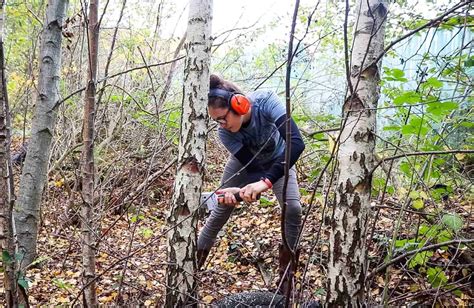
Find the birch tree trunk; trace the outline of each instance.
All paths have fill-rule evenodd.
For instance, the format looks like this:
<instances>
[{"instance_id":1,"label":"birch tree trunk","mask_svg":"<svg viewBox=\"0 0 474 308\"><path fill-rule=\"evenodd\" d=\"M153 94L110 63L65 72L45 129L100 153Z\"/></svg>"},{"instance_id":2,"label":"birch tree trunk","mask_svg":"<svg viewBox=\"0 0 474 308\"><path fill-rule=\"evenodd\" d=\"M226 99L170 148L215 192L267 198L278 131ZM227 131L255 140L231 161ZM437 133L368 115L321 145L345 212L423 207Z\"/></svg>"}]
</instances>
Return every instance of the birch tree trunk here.
<instances>
[{"instance_id":1,"label":"birch tree trunk","mask_svg":"<svg viewBox=\"0 0 474 308\"><path fill-rule=\"evenodd\" d=\"M11 163L10 156L10 130L9 111L5 70L4 42L5 10L5 0L0 1L0 97L0 245L2 256L3 277L5 298L5 303L6 307L18 307L17 278L15 272L16 267L14 239L13 238L13 218L12 214L13 208L13 184Z\"/></svg>"},{"instance_id":2,"label":"birch tree trunk","mask_svg":"<svg viewBox=\"0 0 474 308\"><path fill-rule=\"evenodd\" d=\"M57 112L54 108L59 98L58 89L61 65L62 24L66 14L68 4L68 0L49 0L45 17L40 54L40 71L38 85L38 94L28 149L21 175L17 203L15 210L15 222L20 255L24 255L19 266L23 269L36 259L36 247L41 199L46 180L51 146L57 116Z\"/></svg>"},{"instance_id":3,"label":"birch tree trunk","mask_svg":"<svg viewBox=\"0 0 474 308\"><path fill-rule=\"evenodd\" d=\"M85 103L84 107L82 136L83 140L83 147L81 163L82 183L82 194L83 202L81 210L83 280L84 290L83 305L87 307L98 307L96 292L95 261L97 240L96 236L98 228L98 223L94 201L95 181L94 142L94 132L96 84L97 72L99 31L98 12L99 0L91 0L89 5L88 26L88 53L89 61L87 85L85 92Z\"/></svg>"},{"instance_id":4,"label":"birch tree trunk","mask_svg":"<svg viewBox=\"0 0 474 308\"><path fill-rule=\"evenodd\" d=\"M187 34L185 67L184 72L184 89L182 106L181 129L178 155L177 172L172 200L172 205L167 220L168 227L173 229L168 235L168 257L166 303L166 307L197 306L197 282L195 276L197 268L196 254L198 209L200 204L200 195L203 179L207 133L207 108L209 85L209 74L211 39L212 0L191 0L190 3Z\"/></svg>"},{"instance_id":5,"label":"birch tree trunk","mask_svg":"<svg viewBox=\"0 0 474 308\"><path fill-rule=\"evenodd\" d=\"M338 162L338 181L336 190L336 202L331 223L330 244L330 255L328 267L328 273L327 302L328 306L355 307L364 306L364 291L366 259L366 228L369 209L372 177L371 171L374 164L374 157L376 122L376 110L380 89L379 80L380 63L372 63L383 50L384 30L387 8L384 2L380 0L361 0L358 5L358 18L351 58L350 93L343 106L343 113L345 121L340 137L340 142L337 156Z\"/></svg>"}]
</instances>

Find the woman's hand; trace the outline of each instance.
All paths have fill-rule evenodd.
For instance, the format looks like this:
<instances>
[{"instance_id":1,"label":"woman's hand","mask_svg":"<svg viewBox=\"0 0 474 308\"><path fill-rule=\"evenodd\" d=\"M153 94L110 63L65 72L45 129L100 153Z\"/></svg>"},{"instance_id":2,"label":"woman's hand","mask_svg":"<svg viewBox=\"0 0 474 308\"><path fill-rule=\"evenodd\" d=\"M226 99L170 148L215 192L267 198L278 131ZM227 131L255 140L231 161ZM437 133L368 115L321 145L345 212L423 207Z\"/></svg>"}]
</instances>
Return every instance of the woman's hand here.
<instances>
[{"instance_id":1,"label":"woman's hand","mask_svg":"<svg viewBox=\"0 0 474 308\"><path fill-rule=\"evenodd\" d=\"M265 182L261 180L262 181L255 182L247 185L240 190L240 194L239 194L242 199L247 202L252 202L257 201L257 198L259 194L269 189L269 187Z\"/></svg>"},{"instance_id":2,"label":"woman's hand","mask_svg":"<svg viewBox=\"0 0 474 308\"><path fill-rule=\"evenodd\" d=\"M216 194L221 195L224 197L220 196L218 198L219 203L228 206L235 206L238 202L235 197L235 194L239 194L239 193L241 189L238 187L229 187L231 188L226 188L216 191Z\"/></svg>"}]
</instances>

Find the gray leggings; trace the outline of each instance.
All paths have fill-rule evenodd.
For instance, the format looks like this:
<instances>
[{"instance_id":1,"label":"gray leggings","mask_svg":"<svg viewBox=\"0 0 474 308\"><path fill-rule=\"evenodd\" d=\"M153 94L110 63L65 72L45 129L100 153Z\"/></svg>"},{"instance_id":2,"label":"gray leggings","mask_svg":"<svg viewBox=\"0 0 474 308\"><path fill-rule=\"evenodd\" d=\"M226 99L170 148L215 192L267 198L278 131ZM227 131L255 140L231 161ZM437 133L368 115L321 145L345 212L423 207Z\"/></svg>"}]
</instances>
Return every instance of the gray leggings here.
<instances>
[{"instance_id":1,"label":"gray leggings","mask_svg":"<svg viewBox=\"0 0 474 308\"><path fill-rule=\"evenodd\" d=\"M287 189L287 206L285 220L286 232L286 236L289 246L294 248L301 225L301 212L300 197L295 168L293 166L290 171ZM218 205L211 213L204 226L198 238L198 249L209 250L214 244L218 233L228 220L234 208L229 206ZM260 180L257 174L251 176L244 170L239 174L234 177L222 187L242 187L248 184ZM242 168L242 164L231 155L225 167L221 183L224 183L238 171ZM284 176L274 184L272 189L278 200L281 206L283 203L283 194Z\"/></svg>"}]
</instances>

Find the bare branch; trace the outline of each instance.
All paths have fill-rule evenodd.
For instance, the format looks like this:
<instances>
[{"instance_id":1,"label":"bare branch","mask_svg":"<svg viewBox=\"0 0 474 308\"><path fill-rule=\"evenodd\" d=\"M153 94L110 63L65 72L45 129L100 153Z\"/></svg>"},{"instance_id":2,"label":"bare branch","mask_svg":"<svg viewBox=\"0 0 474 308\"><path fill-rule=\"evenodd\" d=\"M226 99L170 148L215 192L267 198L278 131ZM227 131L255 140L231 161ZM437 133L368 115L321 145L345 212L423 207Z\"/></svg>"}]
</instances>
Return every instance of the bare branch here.
<instances>
[{"instance_id":1,"label":"bare branch","mask_svg":"<svg viewBox=\"0 0 474 308\"><path fill-rule=\"evenodd\" d=\"M463 1L459 3L443 14L434 19L430 20L430 21L414 30L413 30L394 41L389 44L388 45L381 54L379 54L377 58L371 63L370 63L366 66L369 67L375 64L393 47L400 42L424 29L432 26L437 24L442 21L445 17L449 15L458 9L466 5L471 4L472 0L470 1Z\"/></svg>"},{"instance_id":2,"label":"bare branch","mask_svg":"<svg viewBox=\"0 0 474 308\"><path fill-rule=\"evenodd\" d=\"M435 244L423 247L415 250L409 251L397 257L377 268L371 273L369 274L367 278L369 279L371 278L377 273L384 270L389 266L409 256L425 251L439 248L445 246L449 246L453 244L468 244L474 242L474 239L463 239L465 240L459 239L461 240L453 240Z\"/></svg>"},{"instance_id":3,"label":"bare branch","mask_svg":"<svg viewBox=\"0 0 474 308\"><path fill-rule=\"evenodd\" d=\"M378 167L384 162L397 159L411 156L432 155L459 154L457 153L469 154L474 153L474 150L449 150L447 151L431 151L417 152L407 153L396 155L391 157L383 158L375 165L371 172L373 173L377 167Z\"/></svg>"}]
</instances>

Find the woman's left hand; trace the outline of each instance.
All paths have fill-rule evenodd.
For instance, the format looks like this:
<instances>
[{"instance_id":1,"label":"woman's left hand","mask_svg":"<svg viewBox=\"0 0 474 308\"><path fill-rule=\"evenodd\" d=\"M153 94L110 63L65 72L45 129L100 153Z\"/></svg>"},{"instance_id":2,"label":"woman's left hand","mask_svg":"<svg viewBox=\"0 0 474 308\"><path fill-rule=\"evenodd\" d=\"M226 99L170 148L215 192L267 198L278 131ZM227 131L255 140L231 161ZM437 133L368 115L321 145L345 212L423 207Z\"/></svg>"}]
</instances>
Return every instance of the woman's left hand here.
<instances>
[{"instance_id":1,"label":"woman's left hand","mask_svg":"<svg viewBox=\"0 0 474 308\"><path fill-rule=\"evenodd\" d=\"M257 196L261 193L269 189L268 185L263 181L259 181L247 185L241 189L239 194L242 199L247 202L252 202L257 201Z\"/></svg>"}]
</instances>

